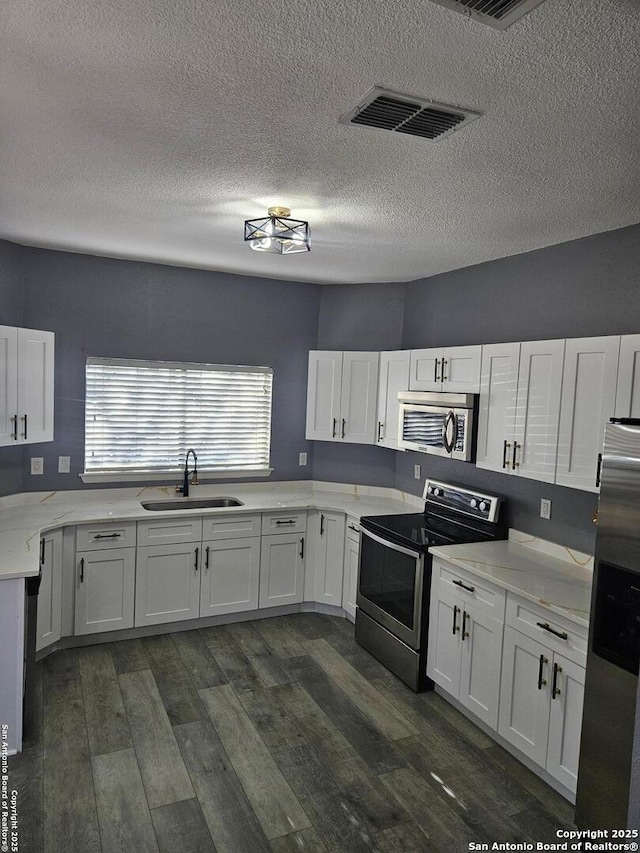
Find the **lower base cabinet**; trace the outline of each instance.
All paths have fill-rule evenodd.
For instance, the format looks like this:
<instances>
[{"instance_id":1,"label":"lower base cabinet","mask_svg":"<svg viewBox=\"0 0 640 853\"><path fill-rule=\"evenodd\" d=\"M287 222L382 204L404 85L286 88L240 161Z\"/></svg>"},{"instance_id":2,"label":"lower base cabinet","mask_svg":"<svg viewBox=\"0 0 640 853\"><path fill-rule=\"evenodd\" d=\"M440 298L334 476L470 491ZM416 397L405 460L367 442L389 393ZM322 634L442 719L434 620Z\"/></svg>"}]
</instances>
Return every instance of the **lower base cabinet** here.
<instances>
[{"instance_id":1,"label":"lower base cabinet","mask_svg":"<svg viewBox=\"0 0 640 853\"><path fill-rule=\"evenodd\" d=\"M355 619L358 581L360 544L360 528L355 519L347 517L345 537L342 600L342 607L348 615Z\"/></svg>"},{"instance_id":2,"label":"lower base cabinet","mask_svg":"<svg viewBox=\"0 0 640 853\"><path fill-rule=\"evenodd\" d=\"M41 574L41 581L38 598L36 642L36 652L40 651L58 641L61 636L62 561L62 529L45 533L41 540L40 562Z\"/></svg>"},{"instance_id":3,"label":"lower base cabinet","mask_svg":"<svg viewBox=\"0 0 640 853\"><path fill-rule=\"evenodd\" d=\"M134 596L136 565L136 548L117 548L76 552L75 604L75 635L82 635L131 628L134 624Z\"/></svg>"},{"instance_id":4,"label":"lower base cabinet","mask_svg":"<svg viewBox=\"0 0 640 853\"><path fill-rule=\"evenodd\" d=\"M324 511L319 514L318 534L316 538L314 558L314 591L313 600L316 602L340 607L342 602L343 572L345 532L345 517L344 513Z\"/></svg>"},{"instance_id":5,"label":"lower base cabinet","mask_svg":"<svg viewBox=\"0 0 640 853\"><path fill-rule=\"evenodd\" d=\"M263 536L261 549L259 607L264 608L303 602L304 589L305 547L306 543L305 532L300 533L286 533Z\"/></svg>"},{"instance_id":6,"label":"lower base cabinet","mask_svg":"<svg viewBox=\"0 0 640 853\"><path fill-rule=\"evenodd\" d=\"M584 668L542 644L508 626L505 630L503 661L503 674L500 695L500 715L498 733L570 790L575 790L577 779L584 687Z\"/></svg>"},{"instance_id":7,"label":"lower base cabinet","mask_svg":"<svg viewBox=\"0 0 640 853\"><path fill-rule=\"evenodd\" d=\"M232 539L203 542L202 567L199 616L219 615L258 609L260 572L260 537L251 537L244 539Z\"/></svg>"},{"instance_id":8,"label":"lower base cabinet","mask_svg":"<svg viewBox=\"0 0 640 853\"><path fill-rule=\"evenodd\" d=\"M137 548L136 590L135 595L135 626L143 626L198 618L200 605L200 544L187 543L183 544L147 546Z\"/></svg>"}]
</instances>

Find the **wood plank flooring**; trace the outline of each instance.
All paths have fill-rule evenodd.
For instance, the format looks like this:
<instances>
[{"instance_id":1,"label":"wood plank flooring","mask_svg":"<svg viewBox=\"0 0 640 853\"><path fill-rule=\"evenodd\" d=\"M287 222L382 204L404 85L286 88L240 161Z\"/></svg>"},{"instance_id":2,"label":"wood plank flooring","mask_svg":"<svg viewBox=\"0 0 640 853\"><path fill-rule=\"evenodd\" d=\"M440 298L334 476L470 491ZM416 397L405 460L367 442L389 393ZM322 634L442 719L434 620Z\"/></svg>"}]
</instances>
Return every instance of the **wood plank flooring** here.
<instances>
[{"instance_id":1,"label":"wood plank flooring","mask_svg":"<svg viewBox=\"0 0 640 853\"><path fill-rule=\"evenodd\" d=\"M353 626L345 620L318 614L299 614L57 652L37 665L38 711L35 728L22 753L9 759L9 788L18 790L20 853L301 853L407 853L468 851L470 842L518 842L555 841L558 828L572 828L574 808L435 693L413 694L353 640Z\"/></svg>"}]
</instances>

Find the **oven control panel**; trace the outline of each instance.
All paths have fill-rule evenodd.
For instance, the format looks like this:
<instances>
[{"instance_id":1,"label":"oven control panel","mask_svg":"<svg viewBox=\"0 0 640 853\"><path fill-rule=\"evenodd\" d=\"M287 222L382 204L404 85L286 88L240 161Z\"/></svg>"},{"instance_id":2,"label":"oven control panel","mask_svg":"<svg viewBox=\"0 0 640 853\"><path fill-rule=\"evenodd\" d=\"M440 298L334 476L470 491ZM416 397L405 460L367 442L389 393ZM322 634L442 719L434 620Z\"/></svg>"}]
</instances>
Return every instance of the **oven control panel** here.
<instances>
[{"instance_id":1,"label":"oven control panel","mask_svg":"<svg viewBox=\"0 0 640 853\"><path fill-rule=\"evenodd\" d=\"M499 510L501 499L495 496L484 494L459 486L445 483L438 481L427 479L424 488L423 497L427 503L448 507L473 517L494 523L498 521Z\"/></svg>"}]
</instances>

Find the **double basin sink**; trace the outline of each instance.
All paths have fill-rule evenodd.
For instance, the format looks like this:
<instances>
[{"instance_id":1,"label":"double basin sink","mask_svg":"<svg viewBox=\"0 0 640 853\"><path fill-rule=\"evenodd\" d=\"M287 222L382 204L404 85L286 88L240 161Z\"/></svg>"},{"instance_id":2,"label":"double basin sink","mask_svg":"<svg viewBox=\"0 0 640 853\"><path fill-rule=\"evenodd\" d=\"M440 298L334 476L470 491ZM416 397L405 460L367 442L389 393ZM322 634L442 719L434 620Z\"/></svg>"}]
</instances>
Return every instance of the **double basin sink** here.
<instances>
[{"instance_id":1,"label":"double basin sink","mask_svg":"<svg viewBox=\"0 0 640 853\"><path fill-rule=\"evenodd\" d=\"M184 498L177 500L169 500L141 502L141 506L148 511L164 511L194 509L217 508L224 508L242 506L243 502L237 499L224 497L225 498Z\"/></svg>"}]
</instances>

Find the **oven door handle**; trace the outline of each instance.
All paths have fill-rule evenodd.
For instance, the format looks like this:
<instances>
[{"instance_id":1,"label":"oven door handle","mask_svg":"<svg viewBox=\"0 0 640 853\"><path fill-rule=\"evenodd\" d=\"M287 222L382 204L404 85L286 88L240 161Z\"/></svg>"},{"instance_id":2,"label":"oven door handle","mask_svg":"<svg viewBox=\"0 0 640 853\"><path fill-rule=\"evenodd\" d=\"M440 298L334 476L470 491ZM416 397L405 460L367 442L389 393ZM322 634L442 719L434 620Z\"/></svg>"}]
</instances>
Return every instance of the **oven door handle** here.
<instances>
[{"instance_id":1,"label":"oven door handle","mask_svg":"<svg viewBox=\"0 0 640 853\"><path fill-rule=\"evenodd\" d=\"M380 537L363 527L361 527L361 534L370 538L379 544L399 552L418 559L424 555L421 552L415 551L399 545L386 539Z\"/></svg>"}]
</instances>

